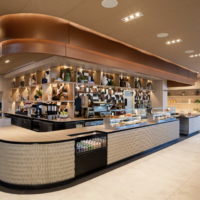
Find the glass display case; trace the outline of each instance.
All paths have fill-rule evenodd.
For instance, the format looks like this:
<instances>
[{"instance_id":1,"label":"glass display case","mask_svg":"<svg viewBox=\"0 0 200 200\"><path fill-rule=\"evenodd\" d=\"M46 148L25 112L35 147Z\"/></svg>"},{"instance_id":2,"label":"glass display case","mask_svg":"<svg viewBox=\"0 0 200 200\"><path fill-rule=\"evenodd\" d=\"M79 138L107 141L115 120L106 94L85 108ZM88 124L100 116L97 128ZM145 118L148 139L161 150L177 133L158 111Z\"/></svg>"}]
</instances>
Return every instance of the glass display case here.
<instances>
[{"instance_id":1,"label":"glass display case","mask_svg":"<svg viewBox=\"0 0 200 200\"><path fill-rule=\"evenodd\" d=\"M146 109L120 109L116 110L110 110L110 113L104 117L104 128L113 129L119 129L135 127L148 124L147 123L147 122L142 121L141 116L147 115L146 114Z\"/></svg>"},{"instance_id":2,"label":"glass display case","mask_svg":"<svg viewBox=\"0 0 200 200\"><path fill-rule=\"evenodd\" d=\"M148 122L155 122L159 123L163 122L176 120L176 117L173 116L173 114L176 114L176 108L172 107L154 107L151 112L152 113L148 113L148 117L147 118Z\"/></svg>"}]
</instances>

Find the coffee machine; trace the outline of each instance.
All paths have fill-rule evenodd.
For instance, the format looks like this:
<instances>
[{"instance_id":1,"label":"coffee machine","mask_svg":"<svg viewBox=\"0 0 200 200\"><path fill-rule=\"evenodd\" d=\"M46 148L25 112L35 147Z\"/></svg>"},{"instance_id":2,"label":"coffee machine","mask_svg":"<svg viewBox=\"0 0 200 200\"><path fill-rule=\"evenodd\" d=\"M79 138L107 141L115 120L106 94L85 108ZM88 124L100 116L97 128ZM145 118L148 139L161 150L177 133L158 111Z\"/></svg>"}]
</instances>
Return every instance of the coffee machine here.
<instances>
[{"instance_id":1,"label":"coffee machine","mask_svg":"<svg viewBox=\"0 0 200 200\"><path fill-rule=\"evenodd\" d=\"M48 104L44 103L37 103L39 104L35 104L31 107L35 108L35 114L30 115L33 117L40 118L48 118L48 111L47 113L48 108Z\"/></svg>"}]
</instances>

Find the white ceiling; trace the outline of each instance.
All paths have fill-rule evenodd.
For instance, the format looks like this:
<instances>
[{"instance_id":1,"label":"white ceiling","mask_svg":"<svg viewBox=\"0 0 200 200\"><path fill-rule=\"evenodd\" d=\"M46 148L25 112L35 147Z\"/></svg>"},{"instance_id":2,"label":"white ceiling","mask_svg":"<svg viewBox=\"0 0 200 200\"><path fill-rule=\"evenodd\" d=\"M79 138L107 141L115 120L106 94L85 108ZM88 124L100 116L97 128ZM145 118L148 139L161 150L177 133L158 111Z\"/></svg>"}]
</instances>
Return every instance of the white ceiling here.
<instances>
[{"instance_id":1,"label":"white ceiling","mask_svg":"<svg viewBox=\"0 0 200 200\"><path fill-rule=\"evenodd\" d=\"M104 8L101 4L102 0L0 0L0 15L15 13L37 13L50 15L60 17L71 21L89 28L142 49L173 62L191 69L200 72L200 57L192 58L188 56L192 54L186 54L185 51L190 50L194 50L194 54L200 54L200 0L118 0L118 6L114 8ZM144 16L126 23L121 20L123 18L137 12L140 11ZM169 45L164 44L169 40L177 39L179 38L184 40L180 43ZM167 33L170 35L165 38L157 38L158 33Z\"/></svg>"}]
</instances>

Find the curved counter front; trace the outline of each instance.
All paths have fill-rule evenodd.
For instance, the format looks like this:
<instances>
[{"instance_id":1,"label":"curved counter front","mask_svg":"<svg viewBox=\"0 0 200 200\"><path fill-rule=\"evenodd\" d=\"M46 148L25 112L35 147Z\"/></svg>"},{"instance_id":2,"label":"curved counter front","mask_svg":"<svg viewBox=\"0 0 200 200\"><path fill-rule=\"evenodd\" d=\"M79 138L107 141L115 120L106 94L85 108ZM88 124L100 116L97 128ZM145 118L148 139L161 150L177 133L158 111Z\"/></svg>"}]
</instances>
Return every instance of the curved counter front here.
<instances>
[{"instance_id":1,"label":"curved counter front","mask_svg":"<svg viewBox=\"0 0 200 200\"><path fill-rule=\"evenodd\" d=\"M23 188L32 187L47 187L51 185L57 185L67 181L75 177L76 162L75 143L77 138L94 135L94 131L99 131L102 133L106 133L107 137L107 147L106 149L107 153L106 157L107 161L107 165L111 164L129 157L153 148L178 139L179 137L179 120L158 124L147 124L149 125L134 128L114 131L112 130L104 129L102 125L100 126L89 127L72 129L59 131L40 133L14 126L6 127L0 127L0 181L5 185Z\"/></svg>"}]
</instances>

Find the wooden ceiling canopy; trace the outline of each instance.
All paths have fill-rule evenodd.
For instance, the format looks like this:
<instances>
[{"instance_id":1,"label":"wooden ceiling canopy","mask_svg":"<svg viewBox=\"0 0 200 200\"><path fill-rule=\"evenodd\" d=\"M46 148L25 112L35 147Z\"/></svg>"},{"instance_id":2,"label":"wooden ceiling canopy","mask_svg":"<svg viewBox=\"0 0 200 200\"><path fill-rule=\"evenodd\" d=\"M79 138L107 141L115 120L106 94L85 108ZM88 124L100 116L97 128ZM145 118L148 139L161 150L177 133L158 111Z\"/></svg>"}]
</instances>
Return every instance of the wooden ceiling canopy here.
<instances>
[{"instance_id":1,"label":"wooden ceiling canopy","mask_svg":"<svg viewBox=\"0 0 200 200\"><path fill-rule=\"evenodd\" d=\"M158 77L191 85L194 85L197 78L197 74L189 70L160 58L138 49L132 47L121 42L108 37L66 20L50 16L38 14L12 14L0 17L0 53L1 55L0 60L5 58L6 56L18 53L37 53L60 56L81 60L127 70Z\"/></svg>"}]
</instances>

